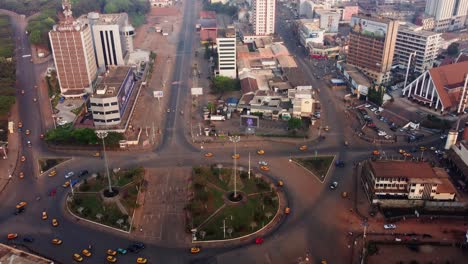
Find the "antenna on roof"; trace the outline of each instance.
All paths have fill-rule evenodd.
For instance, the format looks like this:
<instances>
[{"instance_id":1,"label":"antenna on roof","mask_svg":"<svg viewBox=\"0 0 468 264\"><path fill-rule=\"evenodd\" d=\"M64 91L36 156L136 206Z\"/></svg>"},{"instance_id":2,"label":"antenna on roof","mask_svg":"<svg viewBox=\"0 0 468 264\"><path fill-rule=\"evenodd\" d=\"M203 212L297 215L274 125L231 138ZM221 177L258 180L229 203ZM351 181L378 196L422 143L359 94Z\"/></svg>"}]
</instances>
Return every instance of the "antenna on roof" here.
<instances>
[{"instance_id":1,"label":"antenna on roof","mask_svg":"<svg viewBox=\"0 0 468 264\"><path fill-rule=\"evenodd\" d=\"M72 18L71 4L70 0L62 0L62 5L63 13L65 17L65 20Z\"/></svg>"}]
</instances>

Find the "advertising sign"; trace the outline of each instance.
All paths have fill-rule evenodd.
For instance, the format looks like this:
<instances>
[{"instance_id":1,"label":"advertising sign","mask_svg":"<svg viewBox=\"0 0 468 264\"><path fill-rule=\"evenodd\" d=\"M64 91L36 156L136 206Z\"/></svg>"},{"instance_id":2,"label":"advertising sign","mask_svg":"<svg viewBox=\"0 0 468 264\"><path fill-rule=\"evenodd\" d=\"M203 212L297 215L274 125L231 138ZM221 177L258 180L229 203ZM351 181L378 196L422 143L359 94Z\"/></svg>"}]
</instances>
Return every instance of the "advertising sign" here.
<instances>
[{"instance_id":1,"label":"advertising sign","mask_svg":"<svg viewBox=\"0 0 468 264\"><path fill-rule=\"evenodd\" d=\"M350 23L351 29L352 32L357 33L362 35L376 38L381 39L385 39L385 37L387 33L388 27L386 23L378 22L359 17L353 16Z\"/></svg>"},{"instance_id":2,"label":"advertising sign","mask_svg":"<svg viewBox=\"0 0 468 264\"><path fill-rule=\"evenodd\" d=\"M259 127L259 118L258 116L248 115L243 115L240 120L241 122L241 124L240 125L244 127Z\"/></svg>"},{"instance_id":3,"label":"advertising sign","mask_svg":"<svg viewBox=\"0 0 468 264\"><path fill-rule=\"evenodd\" d=\"M119 90L117 97L119 105L120 116L121 115L123 115L127 106L132 92L135 85L134 76L133 77L133 72L130 70L127 74L127 75Z\"/></svg>"},{"instance_id":4,"label":"advertising sign","mask_svg":"<svg viewBox=\"0 0 468 264\"><path fill-rule=\"evenodd\" d=\"M163 91L153 91L153 96L156 98L162 98L164 94Z\"/></svg>"}]
</instances>

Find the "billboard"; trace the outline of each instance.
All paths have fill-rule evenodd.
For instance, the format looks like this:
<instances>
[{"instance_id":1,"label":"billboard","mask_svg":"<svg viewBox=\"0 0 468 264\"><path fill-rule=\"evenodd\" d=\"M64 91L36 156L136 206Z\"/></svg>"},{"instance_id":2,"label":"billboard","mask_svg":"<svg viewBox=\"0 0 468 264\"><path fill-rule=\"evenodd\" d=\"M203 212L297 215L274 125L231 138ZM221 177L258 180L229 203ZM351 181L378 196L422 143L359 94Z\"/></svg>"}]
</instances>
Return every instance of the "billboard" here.
<instances>
[{"instance_id":1,"label":"billboard","mask_svg":"<svg viewBox=\"0 0 468 264\"><path fill-rule=\"evenodd\" d=\"M258 116L248 115L242 115L240 120L241 124L239 124L243 127L255 127L255 128L259 127L259 118Z\"/></svg>"},{"instance_id":2,"label":"billboard","mask_svg":"<svg viewBox=\"0 0 468 264\"><path fill-rule=\"evenodd\" d=\"M156 98L162 98L164 95L163 91L153 91L153 96Z\"/></svg>"},{"instance_id":3,"label":"billboard","mask_svg":"<svg viewBox=\"0 0 468 264\"><path fill-rule=\"evenodd\" d=\"M366 36L372 37L380 39L385 39L387 33L388 27L389 26L385 23L375 21L364 18L353 16L350 23L351 29L352 32Z\"/></svg>"},{"instance_id":4,"label":"billboard","mask_svg":"<svg viewBox=\"0 0 468 264\"><path fill-rule=\"evenodd\" d=\"M129 70L123 82L122 83L118 92L117 98L119 106L120 115L122 116L124 113L129 101L132 92L135 85L134 75L132 70Z\"/></svg>"}]
</instances>

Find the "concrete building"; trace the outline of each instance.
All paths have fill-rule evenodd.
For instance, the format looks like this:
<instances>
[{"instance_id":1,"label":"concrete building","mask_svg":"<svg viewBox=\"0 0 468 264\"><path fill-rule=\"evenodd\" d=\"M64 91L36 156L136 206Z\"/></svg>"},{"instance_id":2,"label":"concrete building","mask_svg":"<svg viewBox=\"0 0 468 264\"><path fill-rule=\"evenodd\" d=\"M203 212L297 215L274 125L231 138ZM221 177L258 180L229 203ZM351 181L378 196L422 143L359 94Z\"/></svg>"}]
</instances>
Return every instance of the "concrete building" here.
<instances>
[{"instance_id":1,"label":"concrete building","mask_svg":"<svg viewBox=\"0 0 468 264\"><path fill-rule=\"evenodd\" d=\"M87 93L92 92L92 86L97 74L96 62L90 26L75 20L72 16L71 5L69 1L63 0L63 18L49 33L52 52L62 95L66 97L79 97Z\"/></svg>"},{"instance_id":2,"label":"concrete building","mask_svg":"<svg viewBox=\"0 0 468 264\"><path fill-rule=\"evenodd\" d=\"M337 59L343 49L343 47L336 45L330 45L330 46L319 43L317 43L309 42L306 47L309 52L310 57L314 59L321 59L325 58L330 59Z\"/></svg>"},{"instance_id":3,"label":"concrete building","mask_svg":"<svg viewBox=\"0 0 468 264\"><path fill-rule=\"evenodd\" d=\"M358 68L348 64L341 62L337 62L337 68L343 75L348 83L351 90L352 94L360 96L367 96L369 90L372 84L368 77L361 72Z\"/></svg>"},{"instance_id":4,"label":"concrete building","mask_svg":"<svg viewBox=\"0 0 468 264\"><path fill-rule=\"evenodd\" d=\"M422 27L408 26L399 26L395 48L394 60L393 64L399 64L403 69L407 67L410 55L416 51L416 55L411 57L410 67L417 73L421 73L433 67L434 62L438 54L441 43L441 33L422 30Z\"/></svg>"},{"instance_id":5,"label":"concrete building","mask_svg":"<svg viewBox=\"0 0 468 264\"><path fill-rule=\"evenodd\" d=\"M128 16L126 13L110 14L101 14L94 12L92 12L77 19L83 23L90 25L92 34L96 58L98 67L101 71L105 71L106 66L113 65L125 65L125 56L129 53L133 51L133 38L135 34L135 29L128 23Z\"/></svg>"},{"instance_id":6,"label":"concrete building","mask_svg":"<svg viewBox=\"0 0 468 264\"><path fill-rule=\"evenodd\" d=\"M439 32L452 31L465 28L465 24L467 19L468 13L468 0L427 0L425 9L425 13L430 16L434 17L435 23L434 30Z\"/></svg>"},{"instance_id":7,"label":"concrete building","mask_svg":"<svg viewBox=\"0 0 468 264\"><path fill-rule=\"evenodd\" d=\"M353 16L351 22L351 31L349 37L349 50L347 58L347 63L356 66L377 84L383 84L387 83L391 80L391 76L390 72L392 65L398 28L398 22L393 20L364 16Z\"/></svg>"},{"instance_id":8,"label":"concrete building","mask_svg":"<svg viewBox=\"0 0 468 264\"><path fill-rule=\"evenodd\" d=\"M158 7L165 7L172 6L173 4L173 0L149 0L151 6Z\"/></svg>"},{"instance_id":9,"label":"concrete building","mask_svg":"<svg viewBox=\"0 0 468 264\"><path fill-rule=\"evenodd\" d=\"M418 16L415 21L415 24L422 27L423 30L433 30L435 26L435 21L434 17L426 15L427 14L423 14L419 16Z\"/></svg>"},{"instance_id":10,"label":"concrete building","mask_svg":"<svg viewBox=\"0 0 468 264\"><path fill-rule=\"evenodd\" d=\"M444 201L452 201L455 199L456 191L450 180L448 175L443 168L433 168L430 163L426 162L400 161L390 160L381 160L377 161L367 161L363 162L361 178L364 188L371 201L378 202L378 200L393 199L423 200Z\"/></svg>"},{"instance_id":11,"label":"concrete building","mask_svg":"<svg viewBox=\"0 0 468 264\"><path fill-rule=\"evenodd\" d=\"M426 71L405 87L402 90L404 96L405 96L437 110L441 112L447 112L463 113L468 105L468 93L467 89L468 77L468 61L446 65L430 69Z\"/></svg>"},{"instance_id":12,"label":"concrete building","mask_svg":"<svg viewBox=\"0 0 468 264\"><path fill-rule=\"evenodd\" d=\"M236 33L234 27L230 27L225 29L218 29L218 38L216 39L218 56L218 75L228 77L233 79L237 78L237 67L236 38Z\"/></svg>"},{"instance_id":13,"label":"concrete building","mask_svg":"<svg viewBox=\"0 0 468 264\"><path fill-rule=\"evenodd\" d=\"M131 66L111 66L108 70L93 94L90 96L91 111L93 116L94 124L97 128L100 128L108 126L114 126L120 124L125 111L129 106L130 98L134 89L135 83L135 77Z\"/></svg>"},{"instance_id":14,"label":"concrete building","mask_svg":"<svg viewBox=\"0 0 468 264\"><path fill-rule=\"evenodd\" d=\"M316 17L319 18L320 24L320 28L324 29L326 32L331 33L337 33L338 31L339 23L341 19L342 15L341 13L336 10L316 10L315 13Z\"/></svg>"},{"instance_id":15,"label":"concrete building","mask_svg":"<svg viewBox=\"0 0 468 264\"><path fill-rule=\"evenodd\" d=\"M23 250L18 249L16 245L11 246L0 243L0 263L21 264L54 264L54 261L45 258L28 252Z\"/></svg>"},{"instance_id":16,"label":"concrete building","mask_svg":"<svg viewBox=\"0 0 468 264\"><path fill-rule=\"evenodd\" d=\"M298 33L299 41L304 47L306 47L308 43L313 42L311 43L316 43L323 44L325 30L321 29L318 20L304 19L300 19L302 20L296 21L297 23L298 30L297 28Z\"/></svg>"},{"instance_id":17,"label":"concrete building","mask_svg":"<svg viewBox=\"0 0 468 264\"><path fill-rule=\"evenodd\" d=\"M252 7L251 22L255 35L271 35L275 33L276 9L276 0L252 0Z\"/></svg>"}]
</instances>

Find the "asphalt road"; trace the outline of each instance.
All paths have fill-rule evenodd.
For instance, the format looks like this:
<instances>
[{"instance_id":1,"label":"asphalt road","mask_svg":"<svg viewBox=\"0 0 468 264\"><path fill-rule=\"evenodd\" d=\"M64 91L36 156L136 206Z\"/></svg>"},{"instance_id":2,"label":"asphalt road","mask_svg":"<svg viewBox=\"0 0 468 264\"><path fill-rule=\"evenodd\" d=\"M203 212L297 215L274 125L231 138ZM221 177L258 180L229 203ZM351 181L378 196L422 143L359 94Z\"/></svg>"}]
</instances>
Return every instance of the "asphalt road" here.
<instances>
[{"instance_id":1,"label":"asphalt road","mask_svg":"<svg viewBox=\"0 0 468 264\"><path fill-rule=\"evenodd\" d=\"M34 237L36 241L29 245L33 250L60 263L71 263L72 254L92 244L95 254L88 263L105 258L105 252L108 248L127 247L133 240L127 235L79 223L76 219L66 214L63 207L68 190L61 187L64 181L63 175L69 170L78 171L85 168L91 171L103 171L103 161L80 152L56 153L48 151L38 138L42 128L39 107L32 99L37 96L34 86L37 81L34 76L43 69L45 65L35 65L20 56L31 53L24 31L24 22L21 26L15 20L15 28L21 49L18 53L18 87L25 90L25 95L18 95L21 119L25 129L31 129L31 136L22 135L21 151L27 159L16 172L24 171L27 177L20 181L16 176L0 196L0 224L2 230L0 242L6 242L6 233L17 233ZM308 253L315 262L325 258L331 263L345 263L349 261L351 251L347 248L346 235L350 227L349 219L343 219L340 213L348 210L351 204L340 197L339 193L353 186L351 166L336 170L322 183L287 161L290 156L303 156L312 154L300 152L297 145L285 143L276 143L265 146L266 153L263 157L253 156L253 162L257 163L260 159L270 161L272 178L284 180L286 192L293 212L260 246L251 244L239 247L206 248L199 255L190 256L186 247L172 248L164 246L164 242L150 246L138 255L146 257L153 263L291 263ZM182 28L178 45L174 75L171 82L178 82L171 89L168 108L175 110L167 115L162 142L152 153L109 153L110 167L129 167L137 165L148 167L168 167L187 166L217 162L224 163L231 162L232 149L228 146L205 145L205 150L215 152L215 158L208 160L203 158L199 150L187 141L185 122L179 113L185 103L190 101L189 77L192 63L194 42L196 14L194 7L195 0L187 0ZM322 103L323 118L332 128L326 139L310 147L312 151L318 150L319 155L334 154L350 163L368 156L372 147L357 143L348 148L343 147L344 136L347 132L345 118L331 90L326 89L323 81L309 78L312 85L321 88L320 99ZM39 156L70 156L72 160L61 166L56 177L36 177L38 169L35 161ZM295 54L299 64L311 76L313 69L305 57L304 51L298 48L290 31L282 27L277 27L291 53ZM241 141L238 146L241 166L247 166L247 155L256 151L255 146L245 147ZM29 202L26 211L17 217L13 214L15 204L21 201ZM50 219L56 217L60 223L59 227L52 227L49 221L40 220L43 209L47 211ZM119 258L119 263L134 263L136 254ZM329 182L337 180L341 185L334 193L328 189ZM60 246L53 246L50 242L56 236L65 242ZM47 195L52 188L57 188L57 194L54 198ZM25 146L28 138L32 141L32 149Z\"/></svg>"}]
</instances>

